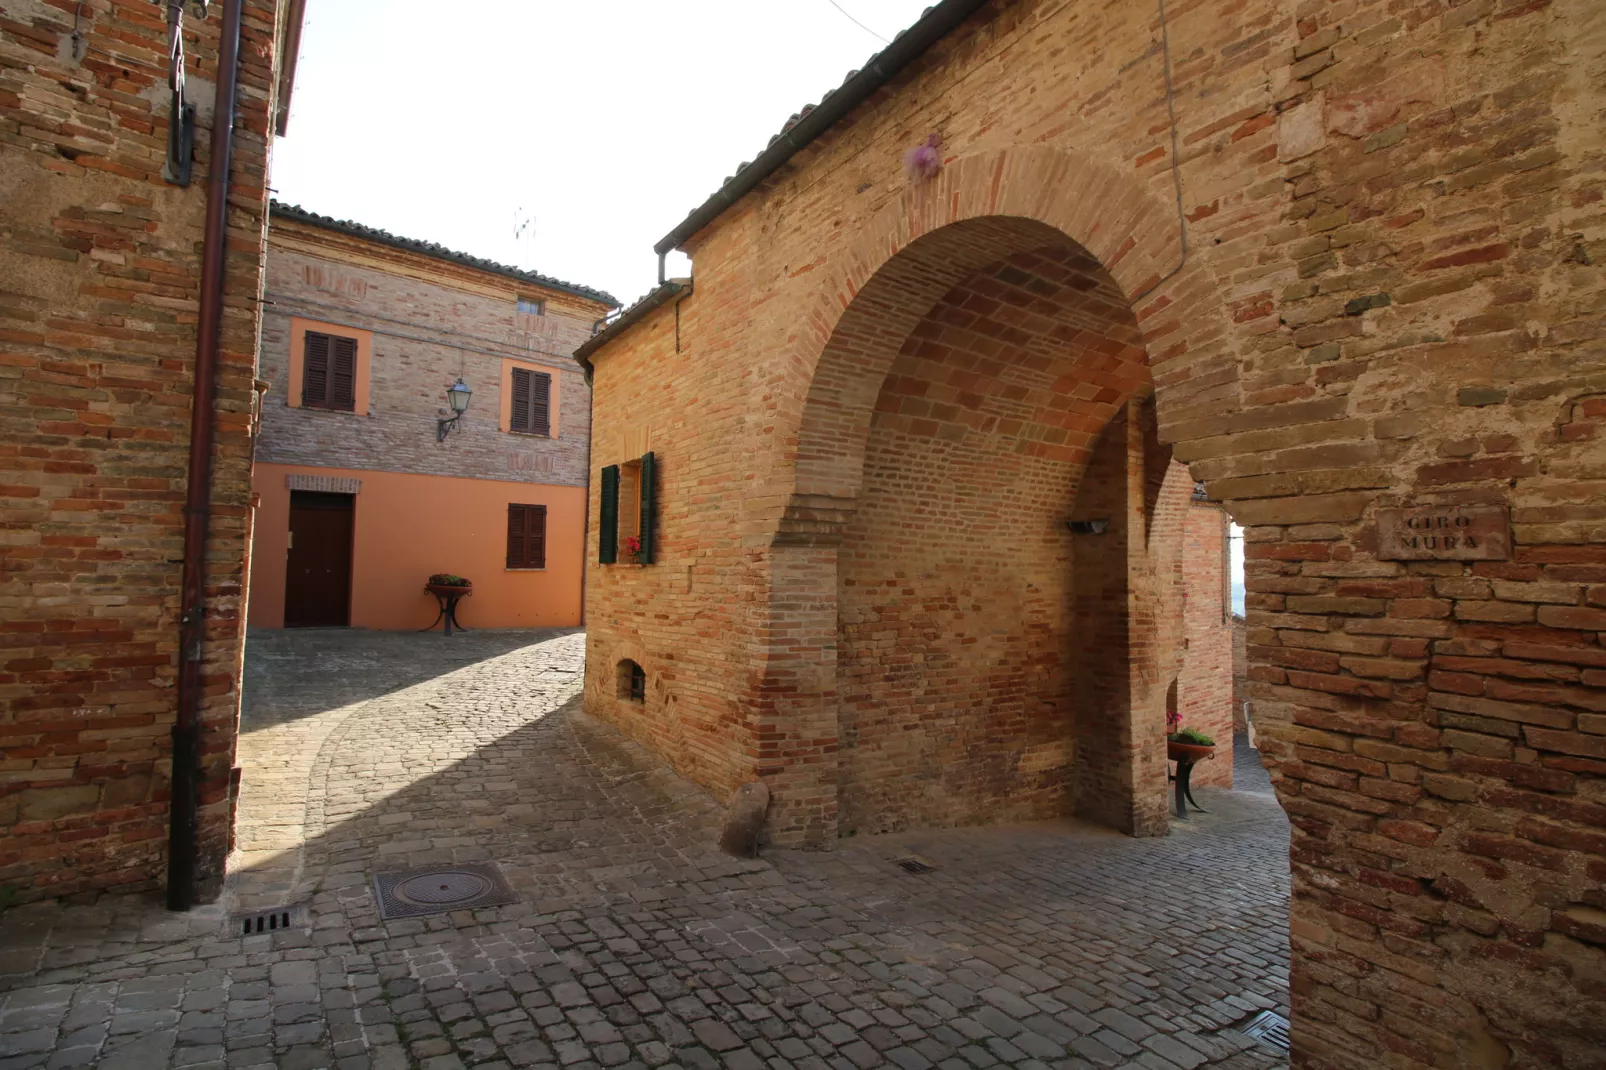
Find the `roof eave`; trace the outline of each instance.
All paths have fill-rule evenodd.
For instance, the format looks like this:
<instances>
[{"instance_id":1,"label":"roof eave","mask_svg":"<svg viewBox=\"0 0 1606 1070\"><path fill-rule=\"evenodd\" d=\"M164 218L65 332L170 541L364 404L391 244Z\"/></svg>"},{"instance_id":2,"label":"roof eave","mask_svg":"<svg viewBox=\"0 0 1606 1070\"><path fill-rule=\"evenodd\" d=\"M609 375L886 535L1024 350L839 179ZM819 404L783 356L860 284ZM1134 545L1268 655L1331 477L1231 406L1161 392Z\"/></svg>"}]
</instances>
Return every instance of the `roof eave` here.
<instances>
[{"instance_id":1,"label":"roof eave","mask_svg":"<svg viewBox=\"0 0 1606 1070\"><path fill-rule=\"evenodd\" d=\"M759 155L653 247L660 256L678 248L758 185L962 23L991 0L942 0L884 49L872 57L865 67L824 98L795 124L783 132Z\"/></svg>"},{"instance_id":2,"label":"roof eave","mask_svg":"<svg viewBox=\"0 0 1606 1070\"><path fill-rule=\"evenodd\" d=\"M690 295L693 290L693 280L688 278L667 280L617 317L575 350L573 356L584 370L586 381L589 385L593 379L594 367L591 357L615 338L639 322L672 299Z\"/></svg>"},{"instance_id":3,"label":"roof eave","mask_svg":"<svg viewBox=\"0 0 1606 1070\"><path fill-rule=\"evenodd\" d=\"M306 0L290 0L287 17L285 46L279 81L277 111L275 129L278 136L286 136L299 55L301 38L304 22Z\"/></svg>"},{"instance_id":4,"label":"roof eave","mask_svg":"<svg viewBox=\"0 0 1606 1070\"><path fill-rule=\"evenodd\" d=\"M360 224L320 215L273 199L270 203L270 217L304 225L445 262L503 277L532 286L570 295L612 309L621 308L621 303L609 293L505 265L414 239L410 239Z\"/></svg>"}]
</instances>

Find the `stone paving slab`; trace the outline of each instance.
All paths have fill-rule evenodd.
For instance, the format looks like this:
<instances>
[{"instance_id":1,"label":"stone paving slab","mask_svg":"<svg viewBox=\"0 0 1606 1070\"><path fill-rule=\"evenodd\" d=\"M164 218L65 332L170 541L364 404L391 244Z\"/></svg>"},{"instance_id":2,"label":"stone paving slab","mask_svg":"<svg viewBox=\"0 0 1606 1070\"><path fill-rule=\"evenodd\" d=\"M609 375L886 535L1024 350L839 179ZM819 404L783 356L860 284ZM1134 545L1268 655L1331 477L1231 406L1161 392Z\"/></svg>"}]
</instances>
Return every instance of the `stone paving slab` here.
<instances>
[{"instance_id":1,"label":"stone paving slab","mask_svg":"<svg viewBox=\"0 0 1606 1070\"><path fill-rule=\"evenodd\" d=\"M149 898L108 896L15 908L0 919L0 1070L58 1067L498 1068L871 1068L1107 1067L1260 1070L1286 1061L1235 1030L1263 1008L1287 1009L1287 825L1269 793L1199 791L1207 809L1162 840L1134 840L1073 821L844 840L833 854L771 851L758 861L732 861L713 848L721 812L715 801L579 711L581 633L469 633L458 638L327 632L252 636L241 752L245 773L238 851L224 903L174 917ZM374 873L439 862L496 861L522 898L509 906L381 922L371 890ZM308 904L308 927L243 939L223 930L225 911L275 898ZM913 852L936 864L932 872L910 875L892 861Z\"/></svg>"}]
</instances>

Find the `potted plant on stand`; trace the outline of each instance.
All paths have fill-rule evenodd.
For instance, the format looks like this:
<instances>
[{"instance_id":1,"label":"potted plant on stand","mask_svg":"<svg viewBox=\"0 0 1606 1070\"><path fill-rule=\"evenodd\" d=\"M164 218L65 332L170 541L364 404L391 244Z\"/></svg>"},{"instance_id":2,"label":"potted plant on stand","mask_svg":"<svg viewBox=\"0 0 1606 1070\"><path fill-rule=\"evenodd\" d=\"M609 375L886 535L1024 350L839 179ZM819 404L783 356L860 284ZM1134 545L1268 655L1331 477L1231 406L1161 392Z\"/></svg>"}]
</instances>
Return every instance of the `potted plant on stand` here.
<instances>
[{"instance_id":1,"label":"potted plant on stand","mask_svg":"<svg viewBox=\"0 0 1606 1070\"><path fill-rule=\"evenodd\" d=\"M472 587L472 582L466 578L455 574L446 573L432 574L427 581L426 586L432 593L443 594L453 594L461 596L469 592Z\"/></svg>"},{"instance_id":2,"label":"potted plant on stand","mask_svg":"<svg viewBox=\"0 0 1606 1070\"><path fill-rule=\"evenodd\" d=\"M456 621L457 604L461 598L472 595L472 582L466 578L452 573L437 573L428 577L425 589L439 601L439 611L436 620L423 631L430 631L437 622L444 620L444 633L449 636L455 627L459 630L466 630Z\"/></svg>"},{"instance_id":3,"label":"potted plant on stand","mask_svg":"<svg viewBox=\"0 0 1606 1070\"><path fill-rule=\"evenodd\" d=\"M1187 803L1202 813L1206 812L1192 797L1190 784L1192 767L1199 761L1213 759L1215 752L1215 742L1209 735L1195 728L1181 728L1181 714L1173 708L1167 710L1167 758L1177 763L1175 804L1178 818L1187 819Z\"/></svg>"}]
</instances>

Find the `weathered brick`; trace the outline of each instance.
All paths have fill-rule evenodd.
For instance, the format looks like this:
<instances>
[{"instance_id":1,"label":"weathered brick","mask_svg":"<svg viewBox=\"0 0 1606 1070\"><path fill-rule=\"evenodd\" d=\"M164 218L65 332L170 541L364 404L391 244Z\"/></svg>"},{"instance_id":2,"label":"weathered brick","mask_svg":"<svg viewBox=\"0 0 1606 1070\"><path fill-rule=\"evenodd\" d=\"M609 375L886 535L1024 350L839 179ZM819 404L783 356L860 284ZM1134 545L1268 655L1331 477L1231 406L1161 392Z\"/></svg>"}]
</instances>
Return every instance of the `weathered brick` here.
<instances>
[{"instance_id":1,"label":"weathered brick","mask_svg":"<svg viewBox=\"0 0 1606 1070\"><path fill-rule=\"evenodd\" d=\"M1538 622L1546 627L1595 631L1606 631L1606 610L1579 606L1569 606L1565 607L1545 605L1538 608Z\"/></svg>"},{"instance_id":2,"label":"weathered brick","mask_svg":"<svg viewBox=\"0 0 1606 1070\"><path fill-rule=\"evenodd\" d=\"M1510 603L1497 601L1476 601L1458 600L1454 607L1454 616L1459 620L1508 623L1527 622L1535 619L1535 608L1529 604Z\"/></svg>"},{"instance_id":3,"label":"weathered brick","mask_svg":"<svg viewBox=\"0 0 1606 1070\"><path fill-rule=\"evenodd\" d=\"M1503 701L1457 694L1434 694L1429 697L1429 704L1435 708L1452 710L1524 724L1535 724L1555 728L1571 728L1575 722L1575 713L1546 706Z\"/></svg>"},{"instance_id":4,"label":"weathered brick","mask_svg":"<svg viewBox=\"0 0 1606 1070\"><path fill-rule=\"evenodd\" d=\"M1575 585L1555 583L1525 583L1494 580L1493 585L1495 597L1500 600L1556 604L1570 606L1576 605L1579 601L1580 589Z\"/></svg>"},{"instance_id":5,"label":"weathered brick","mask_svg":"<svg viewBox=\"0 0 1606 1070\"><path fill-rule=\"evenodd\" d=\"M1593 758L1606 759L1606 737L1578 732L1560 731L1529 724L1524 730L1525 740L1536 749Z\"/></svg>"}]
</instances>

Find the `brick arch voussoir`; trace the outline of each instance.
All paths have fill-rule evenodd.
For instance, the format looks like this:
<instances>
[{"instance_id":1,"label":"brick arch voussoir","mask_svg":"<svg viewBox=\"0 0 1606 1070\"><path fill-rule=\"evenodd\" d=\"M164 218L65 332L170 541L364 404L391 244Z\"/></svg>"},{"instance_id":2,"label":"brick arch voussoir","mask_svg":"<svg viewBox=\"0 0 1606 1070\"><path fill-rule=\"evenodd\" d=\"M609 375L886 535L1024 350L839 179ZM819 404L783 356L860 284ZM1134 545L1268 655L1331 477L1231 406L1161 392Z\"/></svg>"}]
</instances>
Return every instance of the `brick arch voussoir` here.
<instances>
[{"instance_id":1,"label":"brick arch voussoir","mask_svg":"<svg viewBox=\"0 0 1606 1070\"><path fill-rule=\"evenodd\" d=\"M1053 229L1081 246L1106 268L1130 303L1148 342L1147 309L1165 304L1153 286L1180 261L1181 245L1174 206L1154 196L1136 179L1098 161L1048 146L1030 144L970 155L950 162L932 180L914 185L863 228L858 239L834 257L834 269L821 284L794 340L794 363L807 371L810 385L795 428L795 496L815 505L822 501L849 502L857 497L868 416L876 391L864 389L846 412L835 387L853 376L871 376L878 384L891 368L891 352L880 366L832 367L831 340L866 287L914 243L949 226L992 217L1030 221Z\"/></svg>"}]
</instances>

